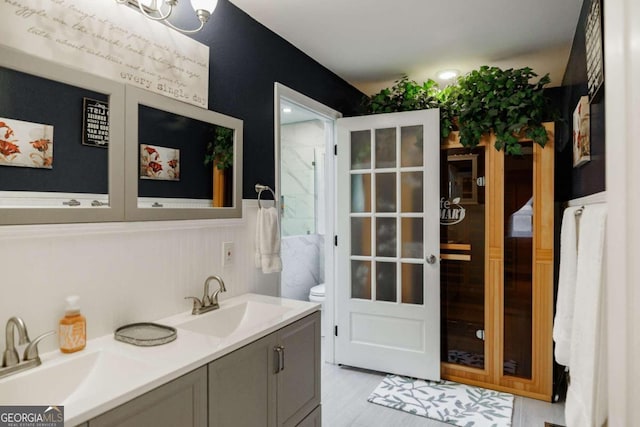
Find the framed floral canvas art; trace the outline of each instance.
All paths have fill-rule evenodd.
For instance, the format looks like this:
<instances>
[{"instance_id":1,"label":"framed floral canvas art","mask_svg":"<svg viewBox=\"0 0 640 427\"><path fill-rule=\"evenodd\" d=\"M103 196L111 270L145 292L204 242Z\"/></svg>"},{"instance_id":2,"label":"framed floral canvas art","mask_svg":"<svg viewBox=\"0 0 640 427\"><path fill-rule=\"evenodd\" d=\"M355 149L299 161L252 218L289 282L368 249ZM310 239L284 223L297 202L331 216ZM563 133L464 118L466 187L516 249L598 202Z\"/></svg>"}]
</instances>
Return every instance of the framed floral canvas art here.
<instances>
[{"instance_id":1,"label":"framed floral canvas art","mask_svg":"<svg viewBox=\"0 0 640 427\"><path fill-rule=\"evenodd\" d=\"M589 98L586 96L582 96L573 114L573 166L574 168L582 165L590 160L590 111Z\"/></svg>"},{"instance_id":2,"label":"framed floral canvas art","mask_svg":"<svg viewBox=\"0 0 640 427\"><path fill-rule=\"evenodd\" d=\"M172 148L162 147L145 144L140 144L140 178L143 179L178 181L180 180L180 150Z\"/></svg>"},{"instance_id":3,"label":"framed floral canvas art","mask_svg":"<svg viewBox=\"0 0 640 427\"><path fill-rule=\"evenodd\" d=\"M0 165L9 166L52 169L53 165L53 126L0 117Z\"/></svg>"}]
</instances>

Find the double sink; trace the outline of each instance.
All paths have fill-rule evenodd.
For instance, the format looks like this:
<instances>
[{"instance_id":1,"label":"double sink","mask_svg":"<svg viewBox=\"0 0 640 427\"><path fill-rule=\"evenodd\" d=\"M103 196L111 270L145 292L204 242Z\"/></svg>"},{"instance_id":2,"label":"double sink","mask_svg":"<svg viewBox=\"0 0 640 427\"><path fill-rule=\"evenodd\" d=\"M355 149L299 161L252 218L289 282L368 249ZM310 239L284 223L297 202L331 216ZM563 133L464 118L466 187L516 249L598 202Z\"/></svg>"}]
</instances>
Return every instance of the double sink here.
<instances>
[{"instance_id":1,"label":"double sink","mask_svg":"<svg viewBox=\"0 0 640 427\"><path fill-rule=\"evenodd\" d=\"M8 377L0 380L0 402L5 405L65 405L65 420L71 425L83 422L158 386L222 356L305 316L318 309L317 304L252 294L245 294L222 302L220 309L202 315L194 316L189 313L182 313L157 322L175 327L178 331L178 338L171 343L154 347L138 347L117 341L110 335L88 341L85 351L66 356L58 351L43 354L41 366Z\"/></svg>"}]
</instances>

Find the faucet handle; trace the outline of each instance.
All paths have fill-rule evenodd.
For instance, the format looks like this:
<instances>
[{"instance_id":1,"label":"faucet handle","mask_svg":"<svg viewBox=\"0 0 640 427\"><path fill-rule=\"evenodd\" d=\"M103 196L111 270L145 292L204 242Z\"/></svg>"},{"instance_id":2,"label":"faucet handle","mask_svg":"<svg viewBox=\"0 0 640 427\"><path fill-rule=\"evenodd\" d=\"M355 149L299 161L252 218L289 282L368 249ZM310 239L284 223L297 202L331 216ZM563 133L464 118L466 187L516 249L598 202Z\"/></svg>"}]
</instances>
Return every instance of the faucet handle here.
<instances>
[{"instance_id":1,"label":"faucet handle","mask_svg":"<svg viewBox=\"0 0 640 427\"><path fill-rule=\"evenodd\" d=\"M199 298L191 296L190 296L183 298L185 299L193 299L193 306L192 313L193 313L199 310L203 307L203 303Z\"/></svg>"},{"instance_id":2,"label":"faucet handle","mask_svg":"<svg viewBox=\"0 0 640 427\"><path fill-rule=\"evenodd\" d=\"M23 361L35 360L39 360L38 348L37 346L41 340L51 335L55 335L55 331L50 331L40 335L28 344L24 351Z\"/></svg>"}]
</instances>

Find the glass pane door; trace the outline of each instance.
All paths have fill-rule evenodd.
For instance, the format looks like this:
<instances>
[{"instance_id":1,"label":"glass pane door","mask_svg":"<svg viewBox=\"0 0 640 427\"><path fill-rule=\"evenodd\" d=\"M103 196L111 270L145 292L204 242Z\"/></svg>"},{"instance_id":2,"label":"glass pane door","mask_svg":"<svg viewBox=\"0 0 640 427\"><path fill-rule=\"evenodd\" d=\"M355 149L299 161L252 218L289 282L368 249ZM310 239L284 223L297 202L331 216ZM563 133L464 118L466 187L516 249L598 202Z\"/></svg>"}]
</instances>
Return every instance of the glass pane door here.
<instances>
[{"instance_id":1,"label":"glass pane door","mask_svg":"<svg viewBox=\"0 0 640 427\"><path fill-rule=\"evenodd\" d=\"M393 303L424 304L423 284L424 280L424 211L423 207L424 181L423 127L419 125L368 130L351 131L351 160L350 164L351 188L350 213L351 233L351 298Z\"/></svg>"},{"instance_id":2,"label":"glass pane door","mask_svg":"<svg viewBox=\"0 0 640 427\"><path fill-rule=\"evenodd\" d=\"M456 148L441 151L441 197L440 201L441 271L441 361L482 369L485 368L484 334L485 302L485 161L484 147L470 153L468 149Z\"/></svg>"}]
</instances>

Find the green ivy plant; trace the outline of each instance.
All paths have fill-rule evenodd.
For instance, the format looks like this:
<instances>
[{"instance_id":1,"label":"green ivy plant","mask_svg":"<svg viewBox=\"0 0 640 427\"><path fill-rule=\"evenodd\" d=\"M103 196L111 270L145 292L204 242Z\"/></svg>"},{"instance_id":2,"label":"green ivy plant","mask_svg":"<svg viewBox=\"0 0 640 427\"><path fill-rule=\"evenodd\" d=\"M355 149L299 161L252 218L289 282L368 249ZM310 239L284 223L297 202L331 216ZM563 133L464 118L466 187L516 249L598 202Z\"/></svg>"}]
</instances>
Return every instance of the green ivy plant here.
<instances>
[{"instance_id":1,"label":"green ivy plant","mask_svg":"<svg viewBox=\"0 0 640 427\"><path fill-rule=\"evenodd\" d=\"M233 143L234 133L233 129L220 126L216 126L213 135L213 140L208 142L204 160L204 164L208 165L215 160L218 169L223 170L232 167L233 163Z\"/></svg>"},{"instance_id":2,"label":"green ivy plant","mask_svg":"<svg viewBox=\"0 0 640 427\"><path fill-rule=\"evenodd\" d=\"M497 67L483 66L460 78L453 84L440 89L432 79L420 85L404 76L391 87L365 99L364 105L367 112L371 114L389 112L406 111L429 108L440 108L441 116L441 136L447 138L452 130L459 128L461 145L472 148L478 144L482 136L493 131L496 136L495 148L509 154L521 154L520 138L526 137L543 146L547 143L547 133L542 121L549 115L548 103L543 91L544 86L550 82L548 74L544 76L534 83L529 82L538 75L529 68L503 70Z\"/></svg>"}]
</instances>

